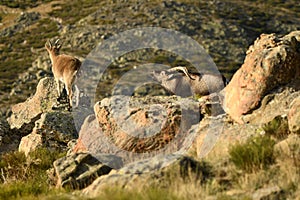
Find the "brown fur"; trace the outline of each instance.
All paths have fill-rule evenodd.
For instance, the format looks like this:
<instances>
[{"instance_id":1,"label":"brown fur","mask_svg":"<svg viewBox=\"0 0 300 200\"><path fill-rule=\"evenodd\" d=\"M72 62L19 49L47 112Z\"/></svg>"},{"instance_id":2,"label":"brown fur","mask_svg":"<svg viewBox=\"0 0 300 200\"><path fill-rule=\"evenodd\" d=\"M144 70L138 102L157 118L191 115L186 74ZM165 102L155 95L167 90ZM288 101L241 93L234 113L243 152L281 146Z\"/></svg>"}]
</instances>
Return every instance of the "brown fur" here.
<instances>
[{"instance_id":1,"label":"brown fur","mask_svg":"<svg viewBox=\"0 0 300 200\"><path fill-rule=\"evenodd\" d=\"M70 107L72 107L72 94L73 96L72 87L76 77L76 75L81 66L81 61L76 58L75 57L63 54L59 54L59 51L62 45L58 43L58 39L53 45L51 41L48 41L45 45L50 57L52 65L52 71L54 75L55 80L57 84L58 95L60 96L61 91L60 86L60 81L64 83L68 95L69 103Z\"/></svg>"}]
</instances>

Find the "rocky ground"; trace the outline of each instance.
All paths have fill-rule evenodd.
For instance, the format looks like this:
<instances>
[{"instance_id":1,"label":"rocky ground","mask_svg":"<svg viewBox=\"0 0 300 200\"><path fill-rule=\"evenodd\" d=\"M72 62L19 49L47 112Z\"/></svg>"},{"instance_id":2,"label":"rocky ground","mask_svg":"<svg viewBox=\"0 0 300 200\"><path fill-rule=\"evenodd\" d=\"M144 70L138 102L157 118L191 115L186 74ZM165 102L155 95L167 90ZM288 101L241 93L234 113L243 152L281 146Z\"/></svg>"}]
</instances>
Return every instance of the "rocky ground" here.
<instances>
[{"instance_id":1,"label":"rocky ground","mask_svg":"<svg viewBox=\"0 0 300 200\"><path fill-rule=\"evenodd\" d=\"M299 24L298 3L293 1L278 2L248 1L239 2L227 1L120 1L103 1L96 3L90 0L85 4L75 1L51 1L1 5L1 60L1 93L2 117L0 121L1 183L0 198L28 198L83 199L87 198L136 199L299 199L300 161L299 157L300 145L299 135L300 39ZM100 81L88 88L89 81L83 80L80 85L91 90L96 87L96 95L93 100L83 96L79 107L69 111L64 96L58 99L54 80L51 75L49 58L43 46L47 39L60 37L64 42L63 51L78 56L87 67L106 62L107 56L100 60L93 51L99 42L103 43L112 36L126 30L145 26L157 26L176 30L191 37L202 45L222 72L230 81L224 89L216 94L204 97L195 96L187 98L169 95L162 87L151 85L139 88L130 98L121 91L127 88L120 87L114 96L111 91L117 81L131 71L138 70L140 65L152 62L173 66L182 65L192 68L191 64L181 56L176 55L176 41L170 39L165 44L175 52L153 49L143 49L127 53L112 60ZM21 183L33 188L31 192L13 186ZM109 49L122 48L121 42L109 43ZM164 37L147 43L153 45L164 43ZM143 38L138 32L134 32L134 38ZM47 166L44 160L45 155L50 157ZM100 73L94 69L84 73ZM63 153L52 158L53 152ZM37 175L33 172L41 168L41 173ZM32 33L41 30L39 37ZM49 195L50 187L61 188L53 190ZM81 7L80 16L75 10ZM28 59L21 59L25 56L34 55ZM11 66L23 66L16 69ZM128 76L130 81L136 78ZM130 43L132 38L124 41ZM192 60L198 62L198 57ZM13 153L17 150L22 153Z\"/></svg>"}]
</instances>

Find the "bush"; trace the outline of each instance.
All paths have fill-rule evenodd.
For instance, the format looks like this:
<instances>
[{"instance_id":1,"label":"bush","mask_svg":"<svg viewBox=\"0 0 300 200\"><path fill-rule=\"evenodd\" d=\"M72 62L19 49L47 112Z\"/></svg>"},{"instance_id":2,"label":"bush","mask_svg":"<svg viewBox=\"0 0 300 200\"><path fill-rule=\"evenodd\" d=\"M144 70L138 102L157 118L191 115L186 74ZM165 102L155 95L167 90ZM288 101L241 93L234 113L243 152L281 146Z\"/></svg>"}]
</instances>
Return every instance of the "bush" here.
<instances>
[{"instance_id":1,"label":"bush","mask_svg":"<svg viewBox=\"0 0 300 200\"><path fill-rule=\"evenodd\" d=\"M16 199L22 199L26 196L38 196L36 195L47 193L49 190L47 184L40 184L40 183L36 181L32 181L26 182L18 181L14 183L4 184L0 185L0 199L11 199L9 200Z\"/></svg>"},{"instance_id":2,"label":"bush","mask_svg":"<svg viewBox=\"0 0 300 200\"><path fill-rule=\"evenodd\" d=\"M277 139L282 139L286 138L289 134L289 132L287 116L277 116L269 122L263 125L262 128L265 132L266 134L271 136Z\"/></svg>"},{"instance_id":3,"label":"bush","mask_svg":"<svg viewBox=\"0 0 300 200\"><path fill-rule=\"evenodd\" d=\"M265 136L258 136L253 138L249 138L244 144L237 144L233 146L229 149L230 159L235 165L238 168L243 170L247 172L253 172L262 169L264 169L275 162L275 156L273 150L274 144L275 146L275 141L270 138L271 137Z\"/></svg>"},{"instance_id":4,"label":"bush","mask_svg":"<svg viewBox=\"0 0 300 200\"><path fill-rule=\"evenodd\" d=\"M41 194L47 194L53 190L49 185L48 177L46 171L47 170L52 167L52 163L64 154L56 151L50 151L46 148L42 148L30 153L27 158L23 152L12 152L4 154L0 156L0 171L1 175L0 180L0 189L0 199L22 199L28 196L37 196Z\"/></svg>"}]
</instances>

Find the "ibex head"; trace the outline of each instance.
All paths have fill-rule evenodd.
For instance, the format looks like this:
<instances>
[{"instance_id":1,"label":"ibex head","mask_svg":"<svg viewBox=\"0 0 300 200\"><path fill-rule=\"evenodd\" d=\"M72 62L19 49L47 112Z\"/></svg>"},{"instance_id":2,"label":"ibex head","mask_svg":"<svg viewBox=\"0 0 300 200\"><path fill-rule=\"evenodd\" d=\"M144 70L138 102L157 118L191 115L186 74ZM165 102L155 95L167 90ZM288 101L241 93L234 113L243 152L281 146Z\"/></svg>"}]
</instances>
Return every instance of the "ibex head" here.
<instances>
[{"instance_id":1,"label":"ibex head","mask_svg":"<svg viewBox=\"0 0 300 200\"><path fill-rule=\"evenodd\" d=\"M186 68L185 67L177 66L179 67L174 67L170 69L166 70L158 71L153 71L152 73L152 77L159 82L167 81L170 80L175 79L182 76L178 71L183 73L187 77L192 80L195 80L190 74Z\"/></svg>"},{"instance_id":2,"label":"ibex head","mask_svg":"<svg viewBox=\"0 0 300 200\"><path fill-rule=\"evenodd\" d=\"M53 45L53 42L50 40L48 40L45 44L45 48L46 48L48 52L54 52L57 56L59 53L59 51L62 45L60 42L60 39L57 39L54 43Z\"/></svg>"}]
</instances>

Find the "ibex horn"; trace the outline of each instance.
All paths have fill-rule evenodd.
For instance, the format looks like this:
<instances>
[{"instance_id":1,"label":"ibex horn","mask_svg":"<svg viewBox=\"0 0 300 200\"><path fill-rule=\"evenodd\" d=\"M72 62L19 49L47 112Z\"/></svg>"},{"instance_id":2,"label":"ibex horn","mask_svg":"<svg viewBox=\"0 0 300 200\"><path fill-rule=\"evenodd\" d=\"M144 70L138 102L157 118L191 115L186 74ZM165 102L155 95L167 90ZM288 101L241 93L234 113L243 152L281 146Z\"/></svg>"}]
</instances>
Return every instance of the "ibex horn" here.
<instances>
[{"instance_id":1,"label":"ibex horn","mask_svg":"<svg viewBox=\"0 0 300 200\"><path fill-rule=\"evenodd\" d=\"M176 70L182 71L185 75L189 77L190 79L195 80L193 77L192 78L188 71L186 67L178 66L179 67L174 67L168 70L169 71L178 71Z\"/></svg>"},{"instance_id":2,"label":"ibex horn","mask_svg":"<svg viewBox=\"0 0 300 200\"><path fill-rule=\"evenodd\" d=\"M60 40L61 39L57 39L54 44L55 45L57 45Z\"/></svg>"}]
</instances>

